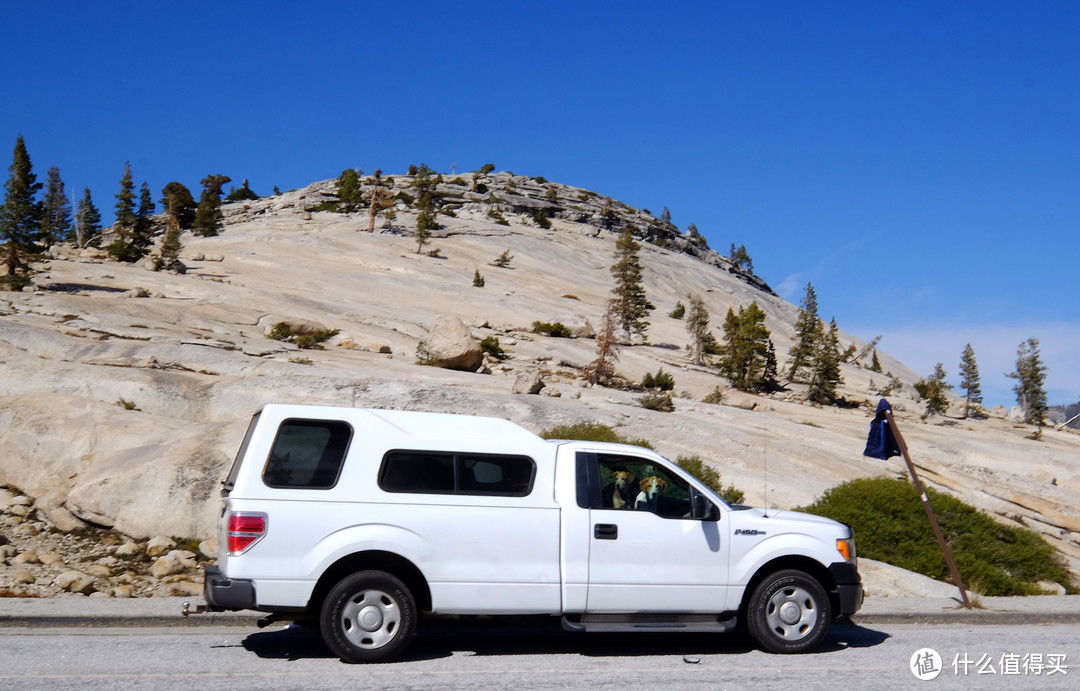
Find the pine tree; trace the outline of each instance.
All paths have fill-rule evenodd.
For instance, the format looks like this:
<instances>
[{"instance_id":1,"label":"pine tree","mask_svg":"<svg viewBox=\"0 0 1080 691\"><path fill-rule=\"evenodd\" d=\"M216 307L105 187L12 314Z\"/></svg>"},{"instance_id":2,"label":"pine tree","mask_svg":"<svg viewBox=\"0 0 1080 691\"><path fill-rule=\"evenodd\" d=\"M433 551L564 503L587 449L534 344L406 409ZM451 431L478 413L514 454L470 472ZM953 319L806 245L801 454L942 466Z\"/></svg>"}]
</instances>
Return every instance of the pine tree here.
<instances>
[{"instance_id":1,"label":"pine tree","mask_svg":"<svg viewBox=\"0 0 1080 691\"><path fill-rule=\"evenodd\" d=\"M671 224L672 220L670 212L665 204L663 208L660 219L663 223L667 224Z\"/></svg>"},{"instance_id":2,"label":"pine tree","mask_svg":"<svg viewBox=\"0 0 1080 691\"><path fill-rule=\"evenodd\" d=\"M643 267L638 254L641 245L634 240L632 226L627 226L621 232L616 242L615 263L609 268L615 279L615 286L612 292L616 301L616 317L629 342L635 333L644 338L649 324L645 319L655 306L647 299L643 282Z\"/></svg>"},{"instance_id":3,"label":"pine tree","mask_svg":"<svg viewBox=\"0 0 1080 691\"><path fill-rule=\"evenodd\" d=\"M715 338L709 331L709 325L710 317L704 303L699 297L691 295L689 298L690 306L686 321L686 329L691 338L690 349L690 356L695 365L703 365L706 361L706 355L717 352L719 348Z\"/></svg>"},{"instance_id":4,"label":"pine tree","mask_svg":"<svg viewBox=\"0 0 1080 691\"><path fill-rule=\"evenodd\" d=\"M188 229L192 227L197 206L189 189L180 182L173 181L166 184L161 193L163 198L159 201L168 219L175 221L178 230Z\"/></svg>"},{"instance_id":5,"label":"pine tree","mask_svg":"<svg viewBox=\"0 0 1080 691\"><path fill-rule=\"evenodd\" d=\"M133 230L132 243L141 250L146 250L152 244L154 231L154 222L152 217L156 210L148 184L145 180L140 186L139 202L135 214L135 220Z\"/></svg>"},{"instance_id":6,"label":"pine tree","mask_svg":"<svg viewBox=\"0 0 1080 691\"><path fill-rule=\"evenodd\" d=\"M218 235L223 228L223 216L221 210L221 199L223 186L231 181L229 177L222 175L210 175L199 181L204 187L196 210L193 228L195 234L206 237Z\"/></svg>"},{"instance_id":7,"label":"pine tree","mask_svg":"<svg viewBox=\"0 0 1080 691\"><path fill-rule=\"evenodd\" d=\"M882 368L878 356L876 348L872 352L872 358L871 363L868 369L873 372L882 373Z\"/></svg>"},{"instance_id":8,"label":"pine tree","mask_svg":"<svg viewBox=\"0 0 1080 691\"><path fill-rule=\"evenodd\" d=\"M68 241L72 231L71 205L66 195L64 184L61 179L59 168L54 166L49 169L46 181L40 230L43 245L48 247L60 242Z\"/></svg>"},{"instance_id":9,"label":"pine tree","mask_svg":"<svg viewBox=\"0 0 1080 691\"><path fill-rule=\"evenodd\" d=\"M947 375L942 363L937 363L933 374L927 379L922 379L915 384L915 389L925 401L923 420L932 415L944 415L948 408L948 400L945 392L953 387L945 382Z\"/></svg>"},{"instance_id":10,"label":"pine tree","mask_svg":"<svg viewBox=\"0 0 1080 691\"><path fill-rule=\"evenodd\" d=\"M366 197L366 201L368 205L369 219L368 232L374 232L377 217L381 213L395 205L396 201L392 190L384 186L381 175L382 170L375 170L372 186L368 191Z\"/></svg>"},{"instance_id":11,"label":"pine tree","mask_svg":"<svg viewBox=\"0 0 1080 691\"><path fill-rule=\"evenodd\" d=\"M843 381L840 366L843 359L839 343L839 332L836 320L832 319L829 329L815 346L810 364L811 372L808 394L808 399L813 402L824 404L832 404L837 398L838 387Z\"/></svg>"},{"instance_id":12,"label":"pine tree","mask_svg":"<svg viewBox=\"0 0 1080 691\"><path fill-rule=\"evenodd\" d=\"M809 368L816 349L822 337L823 325L818 313L817 297L812 284L808 283L801 307L796 320L794 338L795 342L789 353L787 381L795 381L804 369Z\"/></svg>"},{"instance_id":13,"label":"pine tree","mask_svg":"<svg viewBox=\"0 0 1080 691\"><path fill-rule=\"evenodd\" d=\"M169 183L163 188L161 202L166 220L166 228L162 241L160 251L160 258L154 266L159 270L176 270L182 273L186 270L179 260L179 256L181 248L181 235L186 221L190 222L195 205L189 190L183 184L174 181Z\"/></svg>"},{"instance_id":14,"label":"pine tree","mask_svg":"<svg viewBox=\"0 0 1080 691\"><path fill-rule=\"evenodd\" d=\"M0 286L17 291L29 284L29 262L39 250L41 206L34 198L42 186L36 179L23 137L19 135L13 153L13 162L9 168L10 176L5 185L4 203L0 208L0 239L3 243L2 253L5 272L0 278Z\"/></svg>"},{"instance_id":15,"label":"pine tree","mask_svg":"<svg viewBox=\"0 0 1080 691\"><path fill-rule=\"evenodd\" d=\"M614 361L618 359L619 345L615 335L618 318L617 313L617 300L613 298L609 300L601 322L601 327L596 338L597 358L585 368L586 379L593 385L607 381L615 376Z\"/></svg>"},{"instance_id":16,"label":"pine tree","mask_svg":"<svg viewBox=\"0 0 1080 691\"><path fill-rule=\"evenodd\" d=\"M125 162L123 174L120 183L120 189L116 196L114 229L118 241L127 243L134 229L136 215L135 210L135 197L134 186L130 162Z\"/></svg>"},{"instance_id":17,"label":"pine tree","mask_svg":"<svg viewBox=\"0 0 1080 691\"><path fill-rule=\"evenodd\" d=\"M741 244L737 249L732 242L729 257L735 269L749 274L753 274L753 265L752 260L745 246Z\"/></svg>"},{"instance_id":18,"label":"pine tree","mask_svg":"<svg viewBox=\"0 0 1080 691\"><path fill-rule=\"evenodd\" d=\"M775 387L775 380L768 376L769 369L775 370L775 355L771 354L771 335L765 324L765 314L755 302L745 308L740 307L738 314L729 308L724 324L724 340L720 348L721 355L720 364L721 372L730 379L734 387L752 391L762 391Z\"/></svg>"},{"instance_id":19,"label":"pine tree","mask_svg":"<svg viewBox=\"0 0 1080 691\"><path fill-rule=\"evenodd\" d=\"M340 209L347 213L353 212L359 207L363 200L363 192L358 171L354 169L347 169L342 171L338 179L338 194Z\"/></svg>"},{"instance_id":20,"label":"pine tree","mask_svg":"<svg viewBox=\"0 0 1080 691\"><path fill-rule=\"evenodd\" d=\"M244 178L241 187L236 189L231 188L226 197L226 202L249 201L259 200L261 197L250 188L248 179Z\"/></svg>"},{"instance_id":21,"label":"pine tree","mask_svg":"<svg viewBox=\"0 0 1080 691\"><path fill-rule=\"evenodd\" d=\"M961 379L960 386L965 392L965 404L963 418L967 419L972 405L977 406L982 403L982 397L980 376L974 350L971 344L967 344L963 351L960 364L960 373Z\"/></svg>"},{"instance_id":22,"label":"pine tree","mask_svg":"<svg viewBox=\"0 0 1080 691\"><path fill-rule=\"evenodd\" d=\"M1019 345L1017 353L1016 370L1006 376L1018 380L1014 389L1026 423L1038 425L1040 428L1045 425L1048 406L1046 392L1044 388L1045 382L1046 367L1042 362L1039 350L1039 341L1033 337Z\"/></svg>"},{"instance_id":23,"label":"pine tree","mask_svg":"<svg viewBox=\"0 0 1080 691\"><path fill-rule=\"evenodd\" d=\"M75 227L76 243L79 248L90 246L96 247L100 246L101 236L101 215L93 202L90 188L84 188L84 194L77 206Z\"/></svg>"}]
</instances>

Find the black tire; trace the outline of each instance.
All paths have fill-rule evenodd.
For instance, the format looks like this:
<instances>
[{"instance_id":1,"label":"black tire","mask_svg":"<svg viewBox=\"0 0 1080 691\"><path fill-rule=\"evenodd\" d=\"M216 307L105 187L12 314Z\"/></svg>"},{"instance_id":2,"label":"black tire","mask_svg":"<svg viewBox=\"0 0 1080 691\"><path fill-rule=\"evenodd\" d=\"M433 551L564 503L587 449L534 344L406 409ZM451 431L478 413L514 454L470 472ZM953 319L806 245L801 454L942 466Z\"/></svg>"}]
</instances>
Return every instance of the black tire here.
<instances>
[{"instance_id":1,"label":"black tire","mask_svg":"<svg viewBox=\"0 0 1080 691\"><path fill-rule=\"evenodd\" d=\"M809 652L818 646L826 634L831 620L831 605L825 590L815 578L799 570L784 570L768 575L755 589L747 606L747 625L751 634L763 648L771 652L784 654Z\"/></svg>"},{"instance_id":2,"label":"black tire","mask_svg":"<svg viewBox=\"0 0 1080 691\"><path fill-rule=\"evenodd\" d=\"M345 662L364 663L389 661L401 654L408 645L415 632L417 619L415 601L405 584L394 576L382 571L369 570L351 574L336 584L327 596L322 606L319 620L322 636L328 647Z\"/></svg>"}]
</instances>

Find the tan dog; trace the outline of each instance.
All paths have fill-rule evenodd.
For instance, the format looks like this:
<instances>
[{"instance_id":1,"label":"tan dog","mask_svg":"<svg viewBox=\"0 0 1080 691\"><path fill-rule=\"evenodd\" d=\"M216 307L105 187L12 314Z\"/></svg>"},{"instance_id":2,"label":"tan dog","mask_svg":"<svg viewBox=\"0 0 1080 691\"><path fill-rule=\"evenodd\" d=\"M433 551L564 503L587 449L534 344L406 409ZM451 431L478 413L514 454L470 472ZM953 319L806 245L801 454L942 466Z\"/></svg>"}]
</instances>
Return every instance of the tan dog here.
<instances>
[{"instance_id":1,"label":"tan dog","mask_svg":"<svg viewBox=\"0 0 1080 691\"><path fill-rule=\"evenodd\" d=\"M650 476L641 480L640 485L640 491L636 498L635 505L636 509L655 510L657 506L657 499L665 492L667 485L666 481L659 477L655 476Z\"/></svg>"},{"instance_id":2,"label":"tan dog","mask_svg":"<svg viewBox=\"0 0 1080 691\"><path fill-rule=\"evenodd\" d=\"M629 509L633 508L632 500L634 484L636 479L633 473L626 471L615 471L613 474L614 480L614 484L612 496L612 504L614 509Z\"/></svg>"}]
</instances>

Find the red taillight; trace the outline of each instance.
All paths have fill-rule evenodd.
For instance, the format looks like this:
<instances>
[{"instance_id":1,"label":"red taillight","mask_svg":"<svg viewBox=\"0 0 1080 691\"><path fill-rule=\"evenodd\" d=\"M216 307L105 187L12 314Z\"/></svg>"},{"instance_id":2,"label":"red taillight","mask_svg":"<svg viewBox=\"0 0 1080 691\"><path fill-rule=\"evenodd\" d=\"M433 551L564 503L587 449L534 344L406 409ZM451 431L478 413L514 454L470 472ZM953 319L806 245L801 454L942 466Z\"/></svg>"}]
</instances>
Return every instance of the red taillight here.
<instances>
[{"instance_id":1,"label":"red taillight","mask_svg":"<svg viewBox=\"0 0 1080 691\"><path fill-rule=\"evenodd\" d=\"M243 553L265 535L267 523L267 515L257 513L230 513L227 522L227 549L228 553L235 556Z\"/></svg>"}]
</instances>

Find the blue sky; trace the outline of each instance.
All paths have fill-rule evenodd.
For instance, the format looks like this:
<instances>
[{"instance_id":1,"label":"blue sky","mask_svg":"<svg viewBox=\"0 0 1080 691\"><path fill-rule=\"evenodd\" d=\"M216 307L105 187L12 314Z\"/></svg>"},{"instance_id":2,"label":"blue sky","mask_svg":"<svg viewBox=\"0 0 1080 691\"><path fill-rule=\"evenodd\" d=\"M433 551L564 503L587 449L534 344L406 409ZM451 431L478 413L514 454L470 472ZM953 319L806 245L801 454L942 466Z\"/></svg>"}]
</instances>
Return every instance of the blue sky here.
<instances>
[{"instance_id":1,"label":"blue sky","mask_svg":"<svg viewBox=\"0 0 1080 691\"><path fill-rule=\"evenodd\" d=\"M694 222L716 250L745 243L758 273L793 303L812 282L823 316L863 339L883 335L880 347L926 375L941 361L954 382L961 350L969 341L976 350L987 404L1014 404L1009 378L1020 342L1039 338L1052 404L1080 401L1080 295L1075 277L1080 240L1080 3L1072 2L643 2L447 3L416 0L408 3L332 2L94 2L8 3L0 28L0 58L6 69L0 114L0 159L6 167L16 136L24 135L38 177L57 165L70 192L88 187L108 217L125 163L156 192L175 179L196 190L207 173L223 173L263 194L337 176L347 166L395 173L421 161L442 172L474 170L484 164L594 190L657 213L666 205L681 229Z\"/></svg>"}]
</instances>

